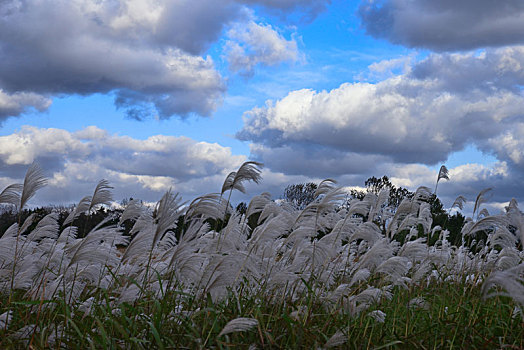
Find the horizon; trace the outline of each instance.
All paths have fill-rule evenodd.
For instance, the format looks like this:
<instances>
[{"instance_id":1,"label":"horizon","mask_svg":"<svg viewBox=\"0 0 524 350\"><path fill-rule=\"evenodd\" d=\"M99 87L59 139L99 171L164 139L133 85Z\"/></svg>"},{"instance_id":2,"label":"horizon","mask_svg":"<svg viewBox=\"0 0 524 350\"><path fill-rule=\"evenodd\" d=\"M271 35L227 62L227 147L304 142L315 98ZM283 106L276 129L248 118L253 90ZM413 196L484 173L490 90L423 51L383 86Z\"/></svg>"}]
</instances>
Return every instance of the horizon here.
<instances>
[{"instance_id":1,"label":"horizon","mask_svg":"<svg viewBox=\"0 0 524 350\"><path fill-rule=\"evenodd\" d=\"M470 205L483 188L493 187L489 212L500 210L513 198L524 201L524 45L524 3L509 0L504 7L487 0L466 3L389 0L378 1L284 1L228 0L217 6L212 0L160 2L130 1L57 3L27 0L27 7L11 0L0 4L0 184L0 190L22 180L31 163L39 163L50 182L30 203L36 205L75 203L92 191L100 179L107 179L114 188L115 201L131 197L155 203L169 187L189 201L200 195L219 191L226 176L248 160L264 162L261 185L248 184L246 196L234 194L237 203L265 191L277 199L287 185L334 178L340 186L363 186L366 178L388 176L394 184L413 191L421 185L434 187L441 164L448 166L450 181L440 181L438 196L448 208L458 195L465 195Z\"/></svg>"}]
</instances>

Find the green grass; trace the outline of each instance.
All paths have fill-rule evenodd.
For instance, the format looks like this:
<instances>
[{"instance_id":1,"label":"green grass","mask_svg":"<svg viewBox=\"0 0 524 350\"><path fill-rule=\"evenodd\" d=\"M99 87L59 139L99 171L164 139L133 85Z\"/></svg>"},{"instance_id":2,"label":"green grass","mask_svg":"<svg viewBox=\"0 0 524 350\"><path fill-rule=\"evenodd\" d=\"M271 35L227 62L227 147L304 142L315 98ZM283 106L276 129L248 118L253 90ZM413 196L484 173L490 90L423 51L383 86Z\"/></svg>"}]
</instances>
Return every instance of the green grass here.
<instances>
[{"instance_id":1,"label":"green grass","mask_svg":"<svg viewBox=\"0 0 524 350\"><path fill-rule=\"evenodd\" d=\"M34 349L53 348L93 348L156 348L160 349L191 348L244 349L253 344L260 348L315 348L323 346L333 334L341 330L345 336L345 342L339 348L365 349L370 348L419 348L423 349L450 348L486 349L495 348L522 348L524 344L524 324L520 315L513 316L514 304L511 299L503 297L481 298L480 288L467 284L445 282L407 289L394 288L391 299L383 298L357 316L352 316L337 304L326 308L319 298L309 291L295 301L243 292L232 294L220 303L213 303L210 298L197 299L193 296L172 292L160 299L145 295L133 304L122 303L117 313L111 303L111 295L100 292L91 312L84 316L76 306L70 306L59 299L52 301L26 301L22 293L15 293L10 303L5 296L0 301L0 311L13 310L13 319L8 328L0 329L0 348L23 348L30 344ZM226 323L238 317L256 318L260 324L252 330L217 336ZM28 333L25 339L18 339L15 332L25 326L37 324L37 330ZM426 300L426 308L409 307L409 303L415 296ZM380 310L386 314L384 324L367 315L374 310ZM56 340L51 343L49 337L54 334ZM186 313L175 313L181 308ZM304 310L297 315L296 310Z\"/></svg>"}]
</instances>

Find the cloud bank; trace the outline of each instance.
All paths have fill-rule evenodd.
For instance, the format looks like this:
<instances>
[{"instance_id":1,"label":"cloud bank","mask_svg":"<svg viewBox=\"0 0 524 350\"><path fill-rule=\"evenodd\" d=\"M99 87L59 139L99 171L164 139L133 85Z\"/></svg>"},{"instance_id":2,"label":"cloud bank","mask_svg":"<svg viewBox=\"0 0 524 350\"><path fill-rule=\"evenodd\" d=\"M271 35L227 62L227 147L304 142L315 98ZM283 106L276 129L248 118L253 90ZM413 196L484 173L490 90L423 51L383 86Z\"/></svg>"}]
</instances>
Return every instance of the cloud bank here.
<instances>
[{"instance_id":1,"label":"cloud bank","mask_svg":"<svg viewBox=\"0 0 524 350\"><path fill-rule=\"evenodd\" d=\"M446 51L469 50L480 48L524 44L524 2L517 0L496 1L490 0L463 0L459 1L449 0L363 0L358 11L366 33L378 39L385 39L393 43L413 48L424 48L436 51Z\"/></svg>"},{"instance_id":2,"label":"cloud bank","mask_svg":"<svg viewBox=\"0 0 524 350\"><path fill-rule=\"evenodd\" d=\"M124 136L112 135L103 130L92 126L73 133L62 129L43 129L26 126L16 133L0 137L0 185L5 186L20 180L31 163L36 162L44 169L47 176L51 179L49 187L42 191L43 196L39 196L39 200L42 204L55 203L72 203L89 193L100 179L108 179L115 188L115 198L134 197L149 201L158 200L162 193L171 188L188 199L197 195L203 195L203 191L216 192L227 174L235 169L245 160L244 156L233 155L230 149L213 143L199 142L189 138L158 135L142 140Z\"/></svg>"},{"instance_id":3,"label":"cloud bank","mask_svg":"<svg viewBox=\"0 0 524 350\"><path fill-rule=\"evenodd\" d=\"M372 84L363 82L345 83L330 91L298 90L277 101L267 101L265 106L254 108L244 114L244 126L237 136L241 140L252 141L251 153L271 168L291 174L301 174L319 177L360 173L397 175L401 168L413 164L432 166L445 162L449 155L471 145L496 156L501 163L495 166L498 170L483 171L471 169L477 178L489 178L501 186L501 194L514 195L515 184L524 185L524 154L523 150L524 112L524 95L522 91L524 84L524 47L516 46L489 50L479 54L433 54L411 66L406 72Z\"/></svg>"},{"instance_id":4,"label":"cloud bank","mask_svg":"<svg viewBox=\"0 0 524 350\"><path fill-rule=\"evenodd\" d=\"M273 27L252 22L247 6L255 5L287 13L294 12L305 13L313 17L324 9L327 1L296 1L273 2L230 0L221 1L219 7L215 0L177 1L160 0L152 2L137 0L94 1L9 0L0 2L0 123L7 117L19 115L33 108L42 111L49 107L52 97L75 94L114 93L116 106L125 110L129 118L142 119L149 117L169 118L175 115L182 117L192 114L210 116L220 103L226 90L226 82L216 68L215 63L205 52L219 40L227 28L231 28L229 54L233 71L244 70L251 74L255 64L272 65L282 61L293 61L297 54L296 42L282 38Z\"/></svg>"}]
</instances>

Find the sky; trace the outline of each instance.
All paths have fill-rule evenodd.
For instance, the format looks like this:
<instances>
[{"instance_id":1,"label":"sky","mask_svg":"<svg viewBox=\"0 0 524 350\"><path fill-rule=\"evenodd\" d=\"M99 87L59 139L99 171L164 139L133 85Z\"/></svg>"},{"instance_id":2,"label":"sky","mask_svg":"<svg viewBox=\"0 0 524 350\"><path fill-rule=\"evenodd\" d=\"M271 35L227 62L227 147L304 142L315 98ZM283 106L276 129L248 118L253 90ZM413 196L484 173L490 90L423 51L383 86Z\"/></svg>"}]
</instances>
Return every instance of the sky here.
<instances>
[{"instance_id":1,"label":"sky","mask_svg":"<svg viewBox=\"0 0 524 350\"><path fill-rule=\"evenodd\" d=\"M249 159L264 163L262 183L247 186L248 196L234 195L237 202L266 191L278 199L289 184L334 178L342 186L362 186L368 177L387 175L395 185L413 190L422 185L434 188L440 165L448 166L450 180L440 182L437 193L447 207L461 194L472 204L480 191L491 186L490 210L502 210L511 198L524 201L524 4L519 0L359 0L352 1L330 0L7 0L0 3L0 189L21 180L33 161L39 164L50 181L31 203L40 204L71 204L91 193L100 179L111 181L115 200L132 197L155 202L170 188L189 201L200 195L219 191L227 174Z\"/></svg>"}]
</instances>

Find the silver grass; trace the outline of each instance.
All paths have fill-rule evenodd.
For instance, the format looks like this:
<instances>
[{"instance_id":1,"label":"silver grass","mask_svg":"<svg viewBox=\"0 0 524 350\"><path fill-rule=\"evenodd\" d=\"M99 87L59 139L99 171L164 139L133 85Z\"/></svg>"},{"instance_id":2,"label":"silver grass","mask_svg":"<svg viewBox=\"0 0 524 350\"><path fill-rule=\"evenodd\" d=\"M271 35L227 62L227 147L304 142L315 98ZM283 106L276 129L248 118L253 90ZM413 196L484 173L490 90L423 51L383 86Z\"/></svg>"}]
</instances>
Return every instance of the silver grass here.
<instances>
[{"instance_id":1,"label":"silver grass","mask_svg":"<svg viewBox=\"0 0 524 350\"><path fill-rule=\"evenodd\" d=\"M356 295L350 296L348 299L349 302L357 306L354 315L358 315L362 311L368 308L370 305L379 301L383 294L383 290L373 287L368 287L368 288Z\"/></svg>"},{"instance_id":2,"label":"silver grass","mask_svg":"<svg viewBox=\"0 0 524 350\"><path fill-rule=\"evenodd\" d=\"M478 214L477 218L480 218L490 216L489 211L488 212L487 208L483 208Z\"/></svg>"},{"instance_id":3,"label":"silver grass","mask_svg":"<svg viewBox=\"0 0 524 350\"><path fill-rule=\"evenodd\" d=\"M262 163L251 161L249 161L242 164L239 169L235 172L231 172L226 178L223 184L221 192L222 194L229 190L235 189L245 194L245 188L242 182L252 181L258 184L261 179L261 172L260 168L264 166Z\"/></svg>"},{"instance_id":4,"label":"silver grass","mask_svg":"<svg viewBox=\"0 0 524 350\"><path fill-rule=\"evenodd\" d=\"M18 234L23 234L34 222L36 218L36 213L33 213L27 217L24 222L20 228L18 232Z\"/></svg>"},{"instance_id":5,"label":"silver grass","mask_svg":"<svg viewBox=\"0 0 524 350\"><path fill-rule=\"evenodd\" d=\"M77 217L84 213L89 209L91 201L92 196L84 196L79 202L75 208L73 209L65 220L63 224L64 226L69 224L73 222Z\"/></svg>"},{"instance_id":6,"label":"silver grass","mask_svg":"<svg viewBox=\"0 0 524 350\"><path fill-rule=\"evenodd\" d=\"M59 231L58 217L59 217L58 213L50 213L40 220L35 228L27 237L27 239L32 241L39 240L46 237L55 239L58 237Z\"/></svg>"},{"instance_id":7,"label":"silver grass","mask_svg":"<svg viewBox=\"0 0 524 350\"><path fill-rule=\"evenodd\" d=\"M491 188L485 188L477 195L474 206L472 217L474 217L476 213L480 206L481 205L487 201L486 196L485 198L486 193L487 193L493 189Z\"/></svg>"},{"instance_id":8,"label":"silver grass","mask_svg":"<svg viewBox=\"0 0 524 350\"><path fill-rule=\"evenodd\" d=\"M268 219L269 218L275 217L279 215L282 211L281 207L275 203L274 202L270 202L266 204L261 212L258 221L259 226L263 221Z\"/></svg>"},{"instance_id":9,"label":"silver grass","mask_svg":"<svg viewBox=\"0 0 524 350\"><path fill-rule=\"evenodd\" d=\"M73 242L77 239L78 229L78 228L74 226L70 226L68 227L63 229L59 236L57 240L58 243L68 243Z\"/></svg>"},{"instance_id":10,"label":"silver grass","mask_svg":"<svg viewBox=\"0 0 524 350\"><path fill-rule=\"evenodd\" d=\"M140 200L136 199L132 199L127 205L121 215L119 222L120 226L124 221L129 220L136 220L142 213L144 209L142 204Z\"/></svg>"},{"instance_id":11,"label":"silver grass","mask_svg":"<svg viewBox=\"0 0 524 350\"><path fill-rule=\"evenodd\" d=\"M374 221L376 216L382 211L383 207L386 203L389 198L390 192L390 190L386 188L383 188L379 193L373 205L369 214L369 220Z\"/></svg>"},{"instance_id":12,"label":"silver grass","mask_svg":"<svg viewBox=\"0 0 524 350\"><path fill-rule=\"evenodd\" d=\"M399 232L398 228L407 215L414 214L418 210L418 206L413 203L415 199L404 198L399 205L393 217L390 221L387 227L387 233L388 237L392 237L397 232Z\"/></svg>"},{"instance_id":13,"label":"silver grass","mask_svg":"<svg viewBox=\"0 0 524 350\"><path fill-rule=\"evenodd\" d=\"M524 306L524 263L520 264L507 270L493 272L485 281L482 286L482 293L485 298L487 298L499 295L508 296L521 305ZM495 292L489 293L492 287L497 286L504 288L505 292Z\"/></svg>"},{"instance_id":14,"label":"silver grass","mask_svg":"<svg viewBox=\"0 0 524 350\"><path fill-rule=\"evenodd\" d=\"M334 302L338 302L341 298L346 298L350 295L353 290L351 288L351 284L343 283L339 285L338 285L336 289L329 294L328 299Z\"/></svg>"},{"instance_id":15,"label":"silver grass","mask_svg":"<svg viewBox=\"0 0 524 350\"><path fill-rule=\"evenodd\" d=\"M253 318L246 318L240 317L242 318L237 318L230 321L225 326L218 335L220 338L220 336L235 332L247 331L253 328L258 326L258 320L257 320Z\"/></svg>"},{"instance_id":16,"label":"silver grass","mask_svg":"<svg viewBox=\"0 0 524 350\"><path fill-rule=\"evenodd\" d=\"M321 181L317 188L317 189L314 194L315 199L321 195L324 195L331 191L335 189L336 187L337 182L335 180L331 179L326 179L322 181Z\"/></svg>"},{"instance_id":17,"label":"silver grass","mask_svg":"<svg viewBox=\"0 0 524 350\"><path fill-rule=\"evenodd\" d=\"M36 194L36 192L47 184L47 180L43 173L42 169L34 162L29 168L26 173L24 180L22 191L20 197L20 202L18 206L18 210L22 210L27 202Z\"/></svg>"},{"instance_id":18,"label":"silver grass","mask_svg":"<svg viewBox=\"0 0 524 350\"><path fill-rule=\"evenodd\" d=\"M362 200L353 200L351 203L347 213L346 217L351 217L355 214L358 214L363 216L367 216L372 206L376 199L376 195L370 192L368 192L364 197Z\"/></svg>"},{"instance_id":19,"label":"silver grass","mask_svg":"<svg viewBox=\"0 0 524 350\"><path fill-rule=\"evenodd\" d=\"M361 239L368 241L371 246L377 241L383 237L379 227L371 222L367 221L357 227L352 235L348 236L350 241Z\"/></svg>"},{"instance_id":20,"label":"silver grass","mask_svg":"<svg viewBox=\"0 0 524 350\"><path fill-rule=\"evenodd\" d=\"M428 246L426 243L426 238L422 237L413 241L409 241L402 245L399 250L397 254L398 256L402 256L410 259L413 261L420 261L424 259L428 256Z\"/></svg>"},{"instance_id":21,"label":"silver grass","mask_svg":"<svg viewBox=\"0 0 524 350\"><path fill-rule=\"evenodd\" d=\"M432 195L432 193L430 189L428 187L424 186L421 186L417 188L413 197L414 201L425 201L429 199Z\"/></svg>"},{"instance_id":22,"label":"silver grass","mask_svg":"<svg viewBox=\"0 0 524 350\"><path fill-rule=\"evenodd\" d=\"M133 303L135 301L139 298L141 294L141 290L139 286L136 284L130 284L130 285L124 288L119 294L118 301L116 303L121 304L125 302L129 303Z\"/></svg>"},{"instance_id":23,"label":"silver grass","mask_svg":"<svg viewBox=\"0 0 524 350\"><path fill-rule=\"evenodd\" d=\"M345 198L346 194L342 188L330 187L329 191L323 194L321 198L307 205L305 209L299 214L296 220L296 225L300 225L302 220L307 220L311 218L315 218L315 224L313 228L316 232L318 221L319 216L329 211L334 210L337 205Z\"/></svg>"},{"instance_id":24,"label":"silver grass","mask_svg":"<svg viewBox=\"0 0 524 350\"><path fill-rule=\"evenodd\" d=\"M7 329L12 319L13 310L9 310L0 315L0 328L3 329Z\"/></svg>"},{"instance_id":25,"label":"silver grass","mask_svg":"<svg viewBox=\"0 0 524 350\"><path fill-rule=\"evenodd\" d=\"M9 234L11 235L4 234L0 239L0 267L11 263L14 259L13 248L16 244L16 235ZM17 224L13 224L10 228L15 228L11 231L17 232Z\"/></svg>"},{"instance_id":26,"label":"silver grass","mask_svg":"<svg viewBox=\"0 0 524 350\"><path fill-rule=\"evenodd\" d=\"M376 321L380 323L384 323L385 321L386 315L383 311L379 310L375 310L371 312L366 315L372 318Z\"/></svg>"},{"instance_id":27,"label":"silver grass","mask_svg":"<svg viewBox=\"0 0 524 350\"><path fill-rule=\"evenodd\" d=\"M18 227L19 229L18 223L13 223L12 225L8 227L8 228L4 233L2 237L0 237L0 239L10 237L16 237L18 234Z\"/></svg>"},{"instance_id":28,"label":"silver grass","mask_svg":"<svg viewBox=\"0 0 524 350\"><path fill-rule=\"evenodd\" d=\"M22 260L17 266L14 276L13 287L15 289L26 290L30 289L33 284L34 279L40 271L40 267L36 258L30 256Z\"/></svg>"},{"instance_id":29,"label":"silver grass","mask_svg":"<svg viewBox=\"0 0 524 350\"><path fill-rule=\"evenodd\" d=\"M104 204L108 205L112 200L112 195L111 190L113 187L109 185L108 181L104 179L101 179L95 188L93 195L89 196L83 197L75 208L68 216L62 225L66 225L72 222L79 216L83 213L89 213L92 209L98 205Z\"/></svg>"},{"instance_id":30,"label":"silver grass","mask_svg":"<svg viewBox=\"0 0 524 350\"><path fill-rule=\"evenodd\" d=\"M434 193L436 194L439 181L442 179L449 180L449 172L446 166L444 165L443 164L440 168L436 183L435 189Z\"/></svg>"},{"instance_id":31,"label":"silver grass","mask_svg":"<svg viewBox=\"0 0 524 350\"><path fill-rule=\"evenodd\" d=\"M327 342L324 344L324 348L329 348L342 345L346 343L348 339L348 336L343 332L339 330L329 338Z\"/></svg>"},{"instance_id":32,"label":"silver grass","mask_svg":"<svg viewBox=\"0 0 524 350\"><path fill-rule=\"evenodd\" d=\"M359 268L364 267L373 270L383 262L392 256L393 256L393 250L389 243L389 239L383 238L373 244L373 246L362 256L358 262Z\"/></svg>"},{"instance_id":33,"label":"silver grass","mask_svg":"<svg viewBox=\"0 0 524 350\"><path fill-rule=\"evenodd\" d=\"M431 210L429 203L421 203L420 207L419 208L419 214L417 220L417 225L422 225L425 234L429 232L431 230L432 222L433 222Z\"/></svg>"},{"instance_id":34,"label":"silver grass","mask_svg":"<svg viewBox=\"0 0 524 350\"><path fill-rule=\"evenodd\" d=\"M390 281L394 282L396 280L397 280L406 275L410 267L408 259L404 257L398 256L393 256L381 264L375 269L375 273L384 273L390 276Z\"/></svg>"},{"instance_id":35,"label":"silver grass","mask_svg":"<svg viewBox=\"0 0 524 350\"><path fill-rule=\"evenodd\" d=\"M519 210L517 201L513 197L509 204L506 208L506 215L509 221L510 225L516 228L516 234L519 238L522 245L524 245L524 214Z\"/></svg>"},{"instance_id":36,"label":"silver grass","mask_svg":"<svg viewBox=\"0 0 524 350\"><path fill-rule=\"evenodd\" d=\"M102 204L109 205L112 200L112 193L111 191L114 187L110 186L108 180L102 179L98 183L92 196L90 205L88 211L92 210L96 206Z\"/></svg>"},{"instance_id":37,"label":"silver grass","mask_svg":"<svg viewBox=\"0 0 524 350\"><path fill-rule=\"evenodd\" d=\"M176 222L183 213L182 206L183 208L184 204L178 193L173 195L169 189L158 203L156 207L156 215L155 219L156 223L156 228L152 243L151 244L151 248L155 247L157 243L167 230L176 228Z\"/></svg>"},{"instance_id":38,"label":"silver grass","mask_svg":"<svg viewBox=\"0 0 524 350\"><path fill-rule=\"evenodd\" d=\"M246 217L249 217L254 214L258 212L261 212L268 203L271 203L271 195L267 192L265 192L261 194L253 197L250 202L247 208L246 213Z\"/></svg>"},{"instance_id":39,"label":"silver grass","mask_svg":"<svg viewBox=\"0 0 524 350\"><path fill-rule=\"evenodd\" d=\"M510 248L515 247L518 242L518 238L514 235L508 230L504 228L505 229L495 229L494 233L488 235L487 244L493 247L497 245L504 248Z\"/></svg>"},{"instance_id":40,"label":"silver grass","mask_svg":"<svg viewBox=\"0 0 524 350\"><path fill-rule=\"evenodd\" d=\"M11 204L15 206L16 207L18 207L20 200L21 193L23 189L23 184L12 184L8 186L0 193L0 203Z\"/></svg>"},{"instance_id":41,"label":"silver grass","mask_svg":"<svg viewBox=\"0 0 524 350\"><path fill-rule=\"evenodd\" d=\"M510 248L506 247L501 250L501 251L497 260L496 265L497 269L502 270L506 270L516 266L520 263L522 259L521 258L518 251L513 247Z\"/></svg>"},{"instance_id":42,"label":"silver grass","mask_svg":"<svg viewBox=\"0 0 524 350\"><path fill-rule=\"evenodd\" d=\"M429 305L425 300L424 298L420 297L413 297L408 303L408 307L416 308L420 308L424 310L429 310Z\"/></svg>"},{"instance_id":43,"label":"silver grass","mask_svg":"<svg viewBox=\"0 0 524 350\"><path fill-rule=\"evenodd\" d=\"M362 282L367 280L371 276L371 272L368 269L364 268L360 268L362 269L358 269L353 275L350 282L349 281L349 286L353 286L356 283Z\"/></svg>"},{"instance_id":44,"label":"silver grass","mask_svg":"<svg viewBox=\"0 0 524 350\"><path fill-rule=\"evenodd\" d=\"M505 216L499 216L489 216L481 219L476 222L473 222L469 225L464 225L460 233L464 236L472 235L476 232L484 230L503 229L507 230L508 220Z\"/></svg>"},{"instance_id":45,"label":"silver grass","mask_svg":"<svg viewBox=\"0 0 524 350\"><path fill-rule=\"evenodd\" d=\"M152 216L148 212L143 212L141 216L137 219L130 233L134 236L130 243L127 247L121 259L123 263L130 261L138 261L146 254L151 251L152 242L155 234L155 227Z\"/></svg>"},{"instance_id":46,"label":"silver grass","mask_svg":"<svg viewBox=\"0 0 524 350\"><path fill-rule=\"evenodd\" d=\"M221 194L217 193L213 193L198 197L191 202L188 208L185 216L191 219L196 218L202 218L204 219L209 218L216 219L220 219L224 218L226 212L229 205L226 200L222 198Z\"/></svg>"},{"instance_id":47,"label":"silver grass","mask_svg":"<svg viewBox=\"0 0 524 350\"><path fill-rule=\"evenodd\" d=\"M93 259L98 259L98 254L95 253L99 249L107 250L107 246L104 248L103 242L107 245L113 246L117 244L125 243L127 239L123 237L121 232L117 231L115 226L105 227L101 227L99 225L89 232L86 237L69 247L68 250L71 256L70 265L82 261L90 262Z\"/></svg>"},{"instance_id":48,"label":"silver grass","mask_svg":"<svg viewBox=\"0 0 524 350\"><path fill-rule=\"evenodd\" d=\"M457 207L461 210L463 210L464 205L466 202L467 201L465 197L461 195L459 195L455 200L452 205L451 208Z\"/></svg>"}]
</instances>

